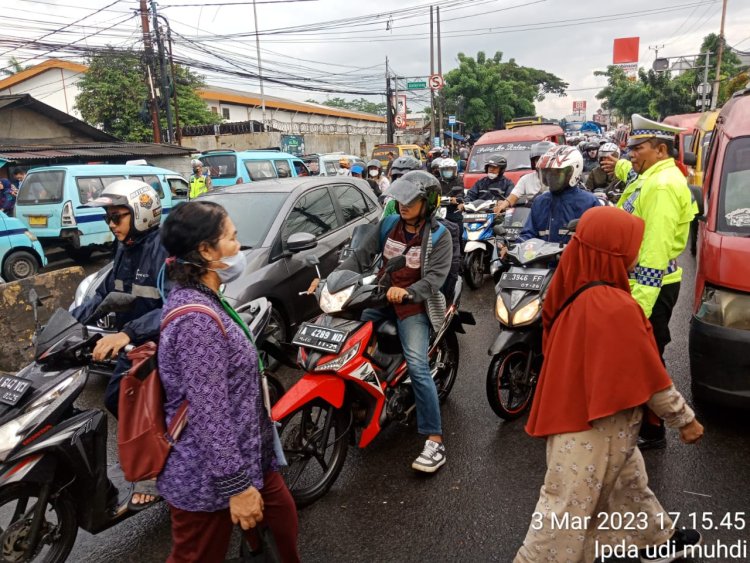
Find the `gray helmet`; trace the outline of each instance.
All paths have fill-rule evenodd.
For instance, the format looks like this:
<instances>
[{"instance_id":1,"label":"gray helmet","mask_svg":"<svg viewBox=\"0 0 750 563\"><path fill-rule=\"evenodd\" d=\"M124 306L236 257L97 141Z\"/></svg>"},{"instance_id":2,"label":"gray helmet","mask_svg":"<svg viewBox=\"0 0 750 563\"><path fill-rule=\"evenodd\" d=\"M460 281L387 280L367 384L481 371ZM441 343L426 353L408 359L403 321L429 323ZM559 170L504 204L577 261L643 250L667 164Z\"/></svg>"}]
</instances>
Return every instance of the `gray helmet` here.
<instances>
[{"instance_id":1,"label":"gray helmet","mask_svg":"<svg viewBox=\"0 0 750 563\"><path fill-rule=\"evenodd\" d=\"M366 168L376 167L381 170L382 166L381 162L377 159L372 159L367 163Z\"/></svg>"},{"instance_id":2,"label":"gray helmet","mask_svg":"<svg viewBox=\"0 0 750 563\"><path fill-rule=\"evenodd\" d=\"M394 180L410 171L417 171L422 169L422 165L420 161L411 156L402 156L395 159L391 164L390 173L392 179Z\"/></svg>"},{"instance_id":3,"label":"gray helmet","mask_svg":"<svg viewBox=\"0 0 750 563\"><path fill-rule=\"evenodd\" d=\"M484 167L485 173L490 166L495 166L499 167L502 173L507 167L507 159L503 156L499 156L492 159L488 160Z\"/></svg>"},{"instance_id":4,"label":"gray helmet","mask_svg":"<svg viewBox=\"0 0 750 563\"><path fill-rule=\"evenodd\" d=\"M530 146L530 159L539 158L544 155L547 151L557 144L550 141L541 141L534 144Z\"/></svg>"},{"instance_id":5,"label":"gray helmet","mask_svg":"<svg viewBox=\"0 0 750 563\"><path fill-rule=\"evenodd\" d=\"M431 174L425 171L419 170L408 172L393 182L388 190L388 195L397 201L397 203L407 205L420 198L425 199L427 203L426 212L427 217L433 215L439 206L440 202L441 187L439 181Z\"/></svg>"}]
</instances>

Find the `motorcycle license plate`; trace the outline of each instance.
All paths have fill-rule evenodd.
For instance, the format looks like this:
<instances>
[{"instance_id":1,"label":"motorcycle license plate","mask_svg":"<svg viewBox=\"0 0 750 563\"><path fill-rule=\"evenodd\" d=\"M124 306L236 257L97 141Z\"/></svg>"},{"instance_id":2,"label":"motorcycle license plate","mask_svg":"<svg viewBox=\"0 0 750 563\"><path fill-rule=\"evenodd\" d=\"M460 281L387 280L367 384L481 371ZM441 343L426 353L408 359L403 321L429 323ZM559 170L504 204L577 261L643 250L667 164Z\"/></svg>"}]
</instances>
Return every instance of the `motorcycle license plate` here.
<instances>
[{"instance_id":1,"label":"motorcycle license plate","mask_svg":"<svg viewBox=\"0 0 750 563\"><path fill-rule=\"evenodd\" d=\"M304 322L300 327L292 342L294 344L301 346L335 354L339 354L349 332Z\"/></svg>"},{"instance_id":2,"label":"motorcycle license plate","mask_svg":"<svg viewBox=\"0 0 750 563\"><path fill-rule=\"evenodd\" d=\"M29 380L9 375L0 375L0 402L11 406L15 406L31 387L32 382Z\"/></svg>"},{"instance_id":3,"label":"motorcycle license plate","mask_svg":"<svg viewBox=\"0 0 750 563\"><path fill-rule=\"evenodd\" d=\"M541 291L545 276L540 274L509 272L502 273L499 284L503 288L526 290L534 290Z\"/></svg>"},{"instance_id":4,"label":"motorcycle license plate","mask_svg":"<svg viewBox=\"0 0 750 563\"><path fill-rule=\"evenodd\" d=\"M519 236L522 229L519 227L505 227L506 233L506 238L509 240L514 240Z\"/></svg>"}]
</instances>

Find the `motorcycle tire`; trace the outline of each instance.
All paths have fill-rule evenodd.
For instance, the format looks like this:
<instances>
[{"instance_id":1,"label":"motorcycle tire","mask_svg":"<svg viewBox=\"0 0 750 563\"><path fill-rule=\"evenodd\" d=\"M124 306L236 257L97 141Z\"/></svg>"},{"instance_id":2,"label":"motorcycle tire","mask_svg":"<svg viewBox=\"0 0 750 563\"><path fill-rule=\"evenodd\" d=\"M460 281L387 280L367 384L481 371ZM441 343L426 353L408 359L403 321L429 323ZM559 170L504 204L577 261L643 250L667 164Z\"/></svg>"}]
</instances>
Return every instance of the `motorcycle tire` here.
<instances>
[{"instance_id":1,"label":"motorcycle tire","mask_svg":"<svg viewBox=\"0 0 750 563\"><path fill-rule=\"evenodd\" d=\"M481 250L474 250L465 256L464 273L464 277L469 287L475 290L480 288L482 285L484 277L484 252Z\"/></svg>"},{"instance_id":2,"label":"motorcycle tire","mask_svg":"<svg viewBox=\"0 0 750 563\"><path fill-rule=\"evenodd\" d=\"M526 374L526 368L528 361L528 356L531 352L527 346L510 348L502 351L494 356L488 369L486 384L487 398L492 409L499 417L509 421L521 417L530 405L533 394L535 383L532 379L532 373Z\"/></svg>"},{"instance_id":3,"label":"motorcycle tire","mask_svg":"<svg viewBox=\"0 0 750 563\"><path fill-rule=\"evenodd\" d=\"M61 494L54 498L50 498L45 509L45 518L41 526L38 544L34 553L25 553L21 546L28 534L33 518L23 518L24 514L32 514L41 486L35 483L23 482L8 485L0 489L0 544L0 561L34 561L38 563L61 563L66 560L75 542L78 529L75 507L71 499L65 494ZM49 514L54 514L57 521L56 525L48 521Z\"/></svg>"},{"instance_id":4,"label":"motorcycle tire","mask_svg":"<svg viewBox=\"0 0 750 563\"><path fill-rule=\"evenodd\" d=\"M351 414L348 410L336 408L321 399L300 406L281 421L280 436L282 446L288 465L281 468L281 473L298 507L303 507L311 504L326 494L337 478L345 462L349 443L349 433L351 429Z\"/></svg>"},{"instance_id":5,"label":"motorcycle tire","mask_svg":"<svg viewBox=\"0 0 750 563\"><path fill-rule=\"evenodd\" d=\"M454 331L448 330L438 345L435 357L431 363L431 369L434 373L433 378L436 384L439 399L440 403L444 403L451 391L457 377L459 361L459 346L457 337Z\"/></svg>"}]
</instances>

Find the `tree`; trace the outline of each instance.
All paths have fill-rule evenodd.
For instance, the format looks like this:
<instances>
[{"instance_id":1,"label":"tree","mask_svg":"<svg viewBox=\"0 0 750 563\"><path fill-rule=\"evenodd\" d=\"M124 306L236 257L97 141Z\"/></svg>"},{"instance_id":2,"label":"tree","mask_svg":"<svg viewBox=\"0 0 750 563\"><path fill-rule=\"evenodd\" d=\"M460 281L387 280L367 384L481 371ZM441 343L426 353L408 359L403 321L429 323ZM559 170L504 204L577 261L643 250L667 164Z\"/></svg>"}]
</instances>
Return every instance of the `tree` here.
<instances>
[{"instance_id":1,"label":"tree","mask_svg":"<svg viewBox=\"0 0 750 563\"><path fill-rule=\"evenodd\" d=\"M456 114L459 120L464 121L467 129L475 132L488 129L502 128L507 121L514 117L536 114L534 102L543 100L548 93L564 96L568 84L556 76L545 71L518 65L514 59L509 59L506 63L502 61L503 53L497 51L492 58L487 58L485 53L480 51L475 59L462 53L458 54L459 66L445 74L445 86L438 95L437 103L443 103L444 113Z\"/></svg>"},{"instance_id":2,"label":"tree","mask_svg":"<svg viewBox=\"0 0 750 563\"><path fill-rule=\"evenodd\" d=\"M319 104L331 107L363 112L382 116L386 116L386 103L376 103L362 98L351 100L346 100L340 97L334 97L320 102L313 99L306 100L307 102Z\"/></svg>"},{"instance_id":3,"label":"tree","mask_svg":"<svg viewBox=\"0 0 750 563\"><path fill-rule=\"evenodd\" d=\"M6 66L0 70L0 74L3 74L7 76L11 76L30 68L30 65L24 66L20 63L16 57L10 57Z\"/></svg>"},{"instance_id":4,"label":"tree","mask_svg":"<svg viewBox=\"0 0 750 563\"><path fill-rule=\"evenodd\" d=\"M84 120L125 141L139 142L152 140L152 127L147 103L148 93L144 77L146 74L142 54L135 51L109 48L89 55L87 59L88 69L78 84L80 92L76 99L76 106ZM212 113L198 95L196 90L204 85L203 78L178 65L175 72L175 85L179 106L181 126L214 124L221 121L220 117ZM162 127L167 126L162 119Z\"/></svg>"}]
</instances>

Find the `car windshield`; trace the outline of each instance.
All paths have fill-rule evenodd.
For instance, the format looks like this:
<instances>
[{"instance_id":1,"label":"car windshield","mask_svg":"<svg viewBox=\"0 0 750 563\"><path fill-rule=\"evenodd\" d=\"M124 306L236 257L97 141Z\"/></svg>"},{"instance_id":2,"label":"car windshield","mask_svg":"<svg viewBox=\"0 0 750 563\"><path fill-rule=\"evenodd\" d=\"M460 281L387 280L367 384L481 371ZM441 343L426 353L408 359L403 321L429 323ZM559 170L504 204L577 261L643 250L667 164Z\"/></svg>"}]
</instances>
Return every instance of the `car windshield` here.
<instances>
[{"instance_id":1,"label":"car windshield","mask_svg":"<svg viewBox=\"0 0 750 563\"><path fill-rule=\"evenodd\" d=\"M530 169L530 148L536 141L531 142L516 142L482 145L477 145L471 154L469 165L469 172L474 173L484 173L485 164L490 160L496 160L501 156L505 157L508 162L506 170Z\"/></svg>"},{"instance_id":2,"label":"car windshield","mask_svg":"<svg viewBox=\"0 0 750 563\"><path fill-rule=\"evenodd\" d=\"M247 193L236 193L217 195L208 195L201 198L218 203L224 206L237 229L239 242L243 248L251 248L260 246L266 237L273 222L279 214L282 206L289 194L285 193L267 193L254 191Z\"/></svg>"},{"instance_id":3,"label":"car windshield","mask_svg":"<svg viewBox=\"0 0 750 563\"><path fill-rule=\"evenodd\" d=\"M724 159L720 190L721 197L719 205L718 231L750 235L750 137L743 137L732 140L728 145Z\"/></svg>"},{"instance_id":4,"label":"car windshield","mask_svg":"<svg viewBox=\"0 0 750 563\"><path fill-rule=\"evenodd\" d=\"M17 204L41 204L61 202L63 197L63 182L65 175L65 171L59 170L57 171L50 171L30 172L24 180L20 189L17 200Z\"/></svg>"},{"instance_id":5,"label":"car windshield","mask_svg":"<svg viewBox=\"0 0 750 563\"><path fill-rule=\"evenodd\" d=\"M211 156L201 156L200 159L208 170L210 176L215 179L236 178L237 174L236 162L237 158L236 155L213 155Z\"/></svg>"}]
</instances>

